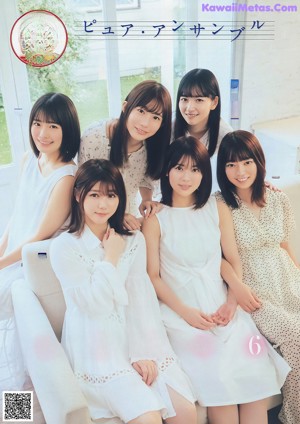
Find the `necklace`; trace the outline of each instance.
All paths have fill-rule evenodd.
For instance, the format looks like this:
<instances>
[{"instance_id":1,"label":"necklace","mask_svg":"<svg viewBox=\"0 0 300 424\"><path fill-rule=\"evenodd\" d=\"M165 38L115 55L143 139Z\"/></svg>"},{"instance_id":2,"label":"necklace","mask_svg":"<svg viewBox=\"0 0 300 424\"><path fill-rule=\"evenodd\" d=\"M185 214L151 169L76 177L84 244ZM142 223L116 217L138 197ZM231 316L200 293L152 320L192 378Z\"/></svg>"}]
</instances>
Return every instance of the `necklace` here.
<instances>
[{"instance_id":1,"label":"necklace","mask_svg":"<svg viewBox=\"0 0 300 424\"><path fill-rule=\"evenodd\" d=\"M129 157L134 153L141 149L142 145L143 147L144 142L143 141L141 142L137 145L131 147L131 149L128 145L129 148L127 152L127 156Z\"/></svg>"}]
</instances>

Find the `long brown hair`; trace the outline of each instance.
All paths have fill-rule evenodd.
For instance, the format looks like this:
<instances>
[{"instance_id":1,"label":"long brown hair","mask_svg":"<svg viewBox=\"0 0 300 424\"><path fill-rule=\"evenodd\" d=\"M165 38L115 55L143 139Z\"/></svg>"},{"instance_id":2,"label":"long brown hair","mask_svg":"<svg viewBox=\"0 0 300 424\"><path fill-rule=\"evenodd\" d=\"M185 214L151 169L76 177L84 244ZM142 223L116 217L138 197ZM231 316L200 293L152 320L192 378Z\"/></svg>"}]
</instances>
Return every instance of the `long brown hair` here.
<instances>
[{"instance_id":1,"label":"long brown hair","mask_svg":"<svg viewBox=\"0 0 300 424\"><path fill-rule=\"evenodd\" d=\"M125 108L121 113L113 133L111 140L110 160L118 167L122 167L127 159L127 146L129 137L129 133L127 129L127 121L130 114L135 107L143 107L152 113L162 113L162 124L156 133L145 141L147 153L147 165L146 174L153 179L159 179L161 172L167 147L170 143L171 133L171 113L172 115L171 98L169 92L163 85L155 81L150 80L146 80L135 86L130 92L125 99L127 103ZM153 106L149 110L149 104L153 101Z\"/></svg>"}]
</instances>

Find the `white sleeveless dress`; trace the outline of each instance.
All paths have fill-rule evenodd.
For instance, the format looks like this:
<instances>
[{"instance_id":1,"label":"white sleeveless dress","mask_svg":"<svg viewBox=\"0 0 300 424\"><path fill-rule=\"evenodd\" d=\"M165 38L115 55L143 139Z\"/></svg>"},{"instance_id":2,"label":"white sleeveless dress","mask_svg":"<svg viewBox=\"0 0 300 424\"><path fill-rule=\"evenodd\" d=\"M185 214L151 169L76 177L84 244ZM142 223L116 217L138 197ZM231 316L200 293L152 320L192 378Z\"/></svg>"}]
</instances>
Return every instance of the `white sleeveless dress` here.
<instances>
[{"instance_id":1,"label":"white sleeveless dress","mask_svg":"<svg viewBox=\"0 0 300 424\"><path fill-rule=\"evenodd\" d=\"M65 176L71 175L74 176L77 168L75 165L65 165L55 170L47 177L42 176L39 168L38 161L34 154L30 153L24 164L13 213L10 224L9 236L8 243L5 255L12 251L22 244L31 237L39 224L46 209L48 201L52 191L59 180ZM0 390L6 390L18 388L22 385L24 368L22 363L16 331L11 294L11 286L14 281L23 278L22 264L20 260L19 262L0 270Z\"/></svg>"},{"instance_id":2,"label":"white sleeveless dress","mask_svg":"<svg viewBox=\"0 0 300 424\"><path fill-rule=\"evenodd\" d=\"M202 406L219 406L252 402L279 393L290 368L259 332L249 314L238 308L232 321L225 327L220 326L208 331L197 329L191 326L165 304L161 304L162 315L172 347L179 358L184 370L191 379L196 396ZM207 314L213 313L226 301L227 289L220 276L221 253L218 211L215 198L211 197L203 208L196 210L192 208L176 208L165 206L157 215L161 231L160 254L160 271L163 281L168 284L185 304L199 309Z\"/></svg>"}]
</instances>

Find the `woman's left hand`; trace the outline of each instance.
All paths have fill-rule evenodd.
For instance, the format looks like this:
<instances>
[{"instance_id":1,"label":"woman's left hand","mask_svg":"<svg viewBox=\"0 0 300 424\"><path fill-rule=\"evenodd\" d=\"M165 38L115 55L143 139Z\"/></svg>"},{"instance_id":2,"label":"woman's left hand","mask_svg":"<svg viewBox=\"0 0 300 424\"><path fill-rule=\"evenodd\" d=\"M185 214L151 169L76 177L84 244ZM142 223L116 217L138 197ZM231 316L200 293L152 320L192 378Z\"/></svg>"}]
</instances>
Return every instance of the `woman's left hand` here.
<instances>
[{"instance_id":1,"label":"woman's left hand","mask_svg":"<svg viewBox=\"0 0 300 424\"><path fill-rule=\"evenodd\" d=\"M236 311L237 306L237 302L235 301L231 301L225 303L213 314L211 316L214 322L218 325L222 326L226 326L232 319L233 318Z\"/></svg>"},{"instance_id":2,"label":"woman's left hand","mask_svg":"<svg viewBox=\"0 0 300 424\"><path fill-rule=\"evenodd\" d=\"M142 216L146 219L151 216L160 211L162 207L162 204L156 201L150 200L144 200L146 201L142 201L139 207L139 210Z\"/></svg>"},{"instance_id":3,"label":"woman's left hand","mask_svg":"<svg viewBox=\"0 0 300 424\"><path fill-rule=\"evenodd\" d=\"M157 378L158 372L157 366L155 362L151 360L140 360L138 361L133 363L132 365L135 370L142 376L142 380L148 385L151 385L155 380Z\"/></svg>"},{"instance_id":4,"label":"woman's left hand","mask_svg":"<svg viewBox=\"0 0 300 424\"><path fill-rule=\"evenodd\" d=\"M267 181L265 181L265 186L271 190L276 192L280 192L281 191L280 189L269 182Z\"/></svg>"}]
</instances>

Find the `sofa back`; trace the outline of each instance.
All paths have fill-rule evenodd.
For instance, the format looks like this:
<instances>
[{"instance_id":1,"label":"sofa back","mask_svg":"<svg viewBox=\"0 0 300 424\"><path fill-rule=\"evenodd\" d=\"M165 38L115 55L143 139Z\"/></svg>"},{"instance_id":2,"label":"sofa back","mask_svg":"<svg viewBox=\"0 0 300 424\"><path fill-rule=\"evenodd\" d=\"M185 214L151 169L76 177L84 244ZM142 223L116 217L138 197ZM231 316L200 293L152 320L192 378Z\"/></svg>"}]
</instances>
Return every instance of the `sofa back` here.
<instances>
[{"instance_id":1,"label":"sofa back","mask_svg":"<svg viewBox=\"0 0 300 424\"><path fill-rule=\"evenodd\" d=\"M24 272L26 280L30 283L30 287L39 300L58 339L60 342L61 338L62 328L66 306L63 294L59 280L57 279L50 262L49 251L51 240L45 240L28 244L23 247L22 254Z\"/></svg>"}]
</instances>

